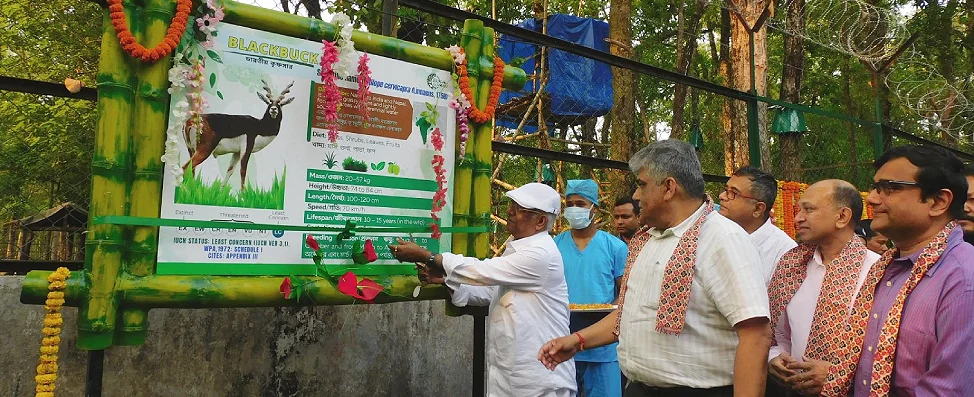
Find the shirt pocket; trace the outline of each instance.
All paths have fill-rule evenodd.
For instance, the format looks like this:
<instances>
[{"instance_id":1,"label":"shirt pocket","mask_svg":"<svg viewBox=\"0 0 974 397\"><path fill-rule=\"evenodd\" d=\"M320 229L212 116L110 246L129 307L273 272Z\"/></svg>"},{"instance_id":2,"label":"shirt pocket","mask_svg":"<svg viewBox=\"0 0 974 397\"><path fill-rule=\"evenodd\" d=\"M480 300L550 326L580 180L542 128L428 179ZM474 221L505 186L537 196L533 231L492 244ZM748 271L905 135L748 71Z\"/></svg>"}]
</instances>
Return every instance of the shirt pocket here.
<instances>
[{"instance_id":1,"label":"shirt pocket","mask_svg":"<svg viewBox=\"0 0 974 397\"><path fill-rule=\"evenodd\" d=\"M896 368L921 368L924 370L928 369L930 364L930 353L936 343L936 336L933 334L932 329L928 329L934 320L917 322L911 321L901 323L900 330L897 342L896 359Z\"/></svg>"}]
</instances>

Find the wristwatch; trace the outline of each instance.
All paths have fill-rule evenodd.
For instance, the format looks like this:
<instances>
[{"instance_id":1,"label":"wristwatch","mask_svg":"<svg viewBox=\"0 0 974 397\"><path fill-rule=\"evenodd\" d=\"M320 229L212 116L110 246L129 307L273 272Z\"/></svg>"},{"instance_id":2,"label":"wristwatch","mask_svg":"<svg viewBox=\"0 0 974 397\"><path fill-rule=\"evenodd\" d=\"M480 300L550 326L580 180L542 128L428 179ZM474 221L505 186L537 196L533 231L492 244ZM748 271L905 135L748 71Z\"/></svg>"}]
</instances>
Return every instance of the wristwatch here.
<instances>
[{"instance_id":1,"label":"wristwatch","mask_svg":"<svg viewBox=\"0 0 974 397\"><path fill-rule=\"evenodd\" d=\"M433 266L435 261L435 258L437 254L431 251L429 257L425 263L428 266Z\"/></svg>"}]
</instances>

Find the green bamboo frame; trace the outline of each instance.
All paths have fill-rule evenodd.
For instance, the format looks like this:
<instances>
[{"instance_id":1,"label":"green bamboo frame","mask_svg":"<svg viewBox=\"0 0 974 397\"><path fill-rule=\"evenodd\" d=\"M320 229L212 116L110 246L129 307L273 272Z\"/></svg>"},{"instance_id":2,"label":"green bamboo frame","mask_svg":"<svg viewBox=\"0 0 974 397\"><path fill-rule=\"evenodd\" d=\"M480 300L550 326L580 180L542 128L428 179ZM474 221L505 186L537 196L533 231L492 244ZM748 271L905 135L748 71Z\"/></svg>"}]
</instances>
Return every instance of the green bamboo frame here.
<instances>
[{"instance_id":1,"label":"green bamboo frame","mask_svg":"<svg viewBox=\"0 0 974 397\"><path fill-rule=\"evenodd\" d=\"M103 32L98 79L98 118L93 159L89 229L84 272L77 272L67 281L66 305L79 307L77 347L84 350L102 350L114 345L139 345L145 342L149 308L209 308L301 306L306 304L284 298L278 291L283 278L262 276L179 276L155 274L158 234L156 227L95 224L95 217L114 215L159 217L164 169L160 159L163 153L169 101L167 74L171 58L148 65L129 58L119 45L106 8L103 15ZM454 205L456 226L485 225L490 202L491 125L472 125L471 153L465 161L457 159ZM336 26L321 21L229 1L224 4L225 22L308 40L335 39ZM352 38L358 50L452 72L454 60L448 51L383 36L355 31ZM468 55L471 83L478 107L485 107L493 73L493 32L477 20L467 21L460 41ZM175 0L124 0L130 28L138 41L149 48L162 40L175 10ZM448 295L442 286L423 288L416 298L411 293L420 281L414 276L396 276L375 303L445 299ZM315 282L315 277L292 277L292 284L305 285L304 296L314 305L342 305L355 303L355 299L341 293L329 282ZM31 271L24 279L20 300L27 304L44 304L50 271ZM460 233L453 238L454 252L486 258L489 248L486 232L471 236ZM505 66L503 87L519 91L527 79L523 69Z\"/></svg>"}]
</instances>

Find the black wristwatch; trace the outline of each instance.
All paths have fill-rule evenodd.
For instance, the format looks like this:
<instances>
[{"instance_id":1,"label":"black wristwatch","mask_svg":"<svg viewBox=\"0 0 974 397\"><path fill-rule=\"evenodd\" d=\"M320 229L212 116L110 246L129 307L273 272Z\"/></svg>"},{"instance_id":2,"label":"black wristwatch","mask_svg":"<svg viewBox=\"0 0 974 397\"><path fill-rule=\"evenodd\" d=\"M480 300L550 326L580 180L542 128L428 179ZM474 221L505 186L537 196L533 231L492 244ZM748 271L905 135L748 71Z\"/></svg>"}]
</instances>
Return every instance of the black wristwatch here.
<instances>
[{"instance_id":1,"label":"black wristwatch","mask_svg":"<svg viewBox=\"0 0 974 397\"><path fill-rule=\"evenodd\" d=\"M424 263L428 266L433 266L435 262L436 253L431 252L430 255L430 256L426 262Z\"/></svg>"}]
</instances>

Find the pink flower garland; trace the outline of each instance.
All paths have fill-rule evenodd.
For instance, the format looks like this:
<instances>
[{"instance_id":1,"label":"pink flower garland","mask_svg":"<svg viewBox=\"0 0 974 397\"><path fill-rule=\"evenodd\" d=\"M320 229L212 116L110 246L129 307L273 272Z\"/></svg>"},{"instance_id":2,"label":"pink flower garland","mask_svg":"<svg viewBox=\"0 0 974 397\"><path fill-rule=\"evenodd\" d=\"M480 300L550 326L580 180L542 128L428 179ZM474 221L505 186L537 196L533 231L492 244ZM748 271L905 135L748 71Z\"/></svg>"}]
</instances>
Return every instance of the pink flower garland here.
<instances>
[{"instance_id":1,"label":"pink flower garland","mask_svg":"<svg viewBox=\"0 0 974 397\"><path fill-rule=\"evenodd\" d=\"M439 128L435 128L432 132L431 137L431 141L437 153L433 156L432 165L436 175L436 180L438 188L433 197L433 203L431 211L431 218L435 221L431 224L432 238L436 239L440 238L442 234L437 223L440 219L437 213L443 209L446 204L447 180L444 166L445 162L445 158L440 153L444 144L443 138Z\"/></svg>"},{"instance_id":2,"label":"pink flower garland","mask_svg":"<svg viewBox=\"0 0 974 397\"><path fill-rule=\"evenodd\" d=\"M370 113L368 106L368 102L370 94L371 73L368 64L369 58L367 54L363 52L359 60L357 71L358 71L358 89L359 103L361 114L364 118L363 125L367 125L369 121Z\"/></svg>"},{"instance_id":3,"label":"pink flower garland","mask_svg":"<svg viewBox=\"0 0 974 397\"><path fill-rule=\"evenodd\" d=\"M337 114L341 99L341 95L337 85L334 69L334 65L338 60L338 50L335 44L323 39L322 55L320 61L321 70L320 74L321 80L324 86L325 97L324 118L328 126L328 138L331 143L335 143L338 138L338 116Z\"/></svg>"},{"instance_id":4,"label":"pink flower garland","mask_svg":"<svg viewBox=\"0 0 974 397\"><path fill-rule=\"evenodd\" d=\"M462 163L466 150L466 144L469 137L470 130L469 123L469 107L465 107L459 100L450 102L450 107L456 110L456 119L459 136L459 154Z\"/></svg>"}]
</instances>

